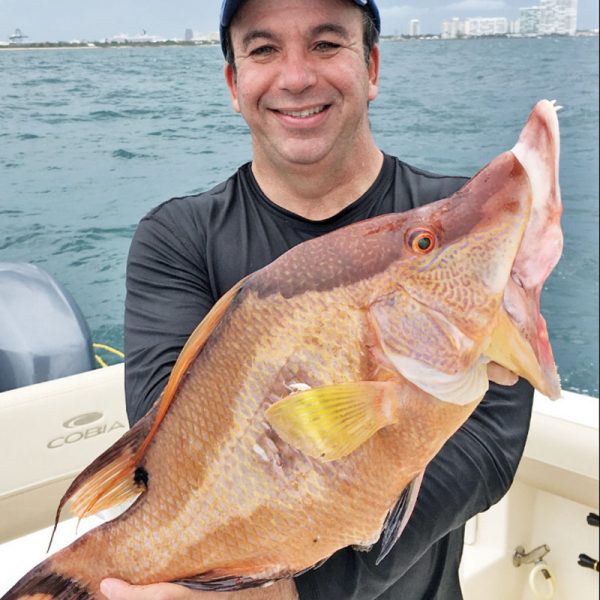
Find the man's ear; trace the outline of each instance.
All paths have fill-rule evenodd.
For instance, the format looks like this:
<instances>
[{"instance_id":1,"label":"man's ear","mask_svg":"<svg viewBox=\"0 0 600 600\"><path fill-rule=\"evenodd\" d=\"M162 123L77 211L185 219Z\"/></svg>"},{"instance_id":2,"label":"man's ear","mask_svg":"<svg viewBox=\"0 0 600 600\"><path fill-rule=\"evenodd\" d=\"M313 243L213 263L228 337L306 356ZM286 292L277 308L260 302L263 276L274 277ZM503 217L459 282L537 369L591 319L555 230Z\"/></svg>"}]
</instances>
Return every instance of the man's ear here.
<instances>
[{"instance_id":1,"label":"man's ear","mask_svg":"<svg viewBox=\"0 0 600 600\"><path fill-rule=\"evenodd\" d=\"M379 70L379 64L380 54L378 46L374 46L371 50L369 57L368 69L369 75L369 89L368 100L371 101L377 97L378 92Z\"/></svg>"},{"instance_id":2,"label":"man's ear","mask_svg":"<svg viewBox=\"0 0 600 600\"><path fill-rule=\"evenodd\" d=\"M240 109L238 100L237 87L237 78L235 70L233 66L226 62L224 69L224 74L227 86L228 87L233 107L235 111L239 113Z\"/></svg>"}]
</instances>

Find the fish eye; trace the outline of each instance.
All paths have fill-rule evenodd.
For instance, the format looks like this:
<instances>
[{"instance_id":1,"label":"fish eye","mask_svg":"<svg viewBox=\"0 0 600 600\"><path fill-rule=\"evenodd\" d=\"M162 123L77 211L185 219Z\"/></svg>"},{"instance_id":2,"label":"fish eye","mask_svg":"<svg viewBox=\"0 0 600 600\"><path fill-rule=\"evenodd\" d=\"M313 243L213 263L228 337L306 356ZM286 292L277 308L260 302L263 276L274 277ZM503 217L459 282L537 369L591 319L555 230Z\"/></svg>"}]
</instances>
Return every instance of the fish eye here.
<instances>
[{"instance_id":1,"label":"fish eye","mask_svg":"<svg viewBox=\"0 0 600 600\"><path fill-rule=\"evenodd\" d=\"M436 245L436 238L434 233L428 229L418 228L409 233L408 238L408 244L413 251L418 254L426 254L432 251Z\"/></svg>"}]
</instances>

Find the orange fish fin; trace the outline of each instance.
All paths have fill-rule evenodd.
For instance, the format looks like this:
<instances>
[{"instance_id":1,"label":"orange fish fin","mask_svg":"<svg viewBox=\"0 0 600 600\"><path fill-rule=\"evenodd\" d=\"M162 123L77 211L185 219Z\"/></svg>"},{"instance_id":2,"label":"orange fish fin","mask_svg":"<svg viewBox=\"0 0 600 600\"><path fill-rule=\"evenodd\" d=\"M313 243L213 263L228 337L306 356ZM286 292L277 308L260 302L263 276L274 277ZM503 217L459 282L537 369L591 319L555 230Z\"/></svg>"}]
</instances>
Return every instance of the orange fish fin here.
<instances>
[{"instance_id":1,"label":"orange fish fin","mask_svg":"<svg viewBox=\"0 0 600 600\"><path fill-rule=\"evenodd\" d=\"M72 500L72 512L82 518L133 499L145 490L149 474L139 466L145 451L157 432L190 365L197 356L231 304L247 278L245 278L232 287L213 307L189 338L181 352L173 368L165 389L148 414L110 448L102 454L75 479L59 503L50 543L50 546L62 511L67 501Z\"/></svg>"},{"instance_id":2,"label":"orange fish fin","mask_svg":"<svg viewBox=\"0 0 600 600\"><path fill-rule=\"evenodd\" d=\"M359 382L322 386L295 393L277 402L267 409L266 416L269 423L281 438L286 442L309 456L327 461L335 460L348 455L364 443L380 429L397 421L396 400L399 386L392 382L374 382L365 381Z\"/></svg>"},{"instance_id":3,"label":"orange fish fin","mask_svg":"<svg viewBox=\"0 0 600 600\"><path fill-rule=\"evenodd\" d=\"M157 431L187 373L190 366L199 354L209 338L240 291L248 277L241 280L219 299L190 336L181 351L171 372L167 383L161 395L154 421L146 437L137 452L134 462L138 463Z\"/></svg>"},{"instance_id":4,"label":"orange fish fin","mask_svg":"<svg viewBox=\"0 0 600 600\"><path fill-rule=\"evenodd\" d=\"M56 515L53 536L62 511L68 501L72 499L72 512L81 518L85 517L110 507L115 506L133 498L144 491L146 478L141 470L136 473L138 466L135 458L153 424L159 404L155 403L150 412L108 449L98 457L74 479L59 503Z\"/></svg>"},{"instance_id":5,"label":"orange fish fin","mask_svg":"<svg viewBox=\"0 0 600 600\"><path fill-rule=\"evenodd\" d=\"M216 591L220 592L231 591L236 591L249 588L269 586L277 580L292 575L278 575L271 579L259 578L253 578L246 575L235 576L235 569L241 565L237 565L229 569L221 569L204 573L200 575L172 581L173 583L187 587L194 590L205 591ZM244 567L243 572L247 573L248 569ZM258 566L255 570L259 571ZM221 574L223 572L229 575Z\"/></svg>"},{"instance_id":6,"label":"orange fish fin","mask_svg":"<svg viewBox=\"0 0 600 600\"><path fill-rule=\"evenodd\" d=\"M413 512L424 475L424 470L406 487L397 503L388 515L383 531L382 542L379 555L376 561L377 566L385 558L398 540Z\"/></svg>"},{"instance_id":7,"label":"orange fish fin","mask_svg":"<svg viewBox=\"0 0 600 600\"><path fill-rule=\"evenodd\" d=\"M52 559L48 559L35 567L25 575L9 590L2 596L2 600L20 600L33 599L37 600L46 599L54 600L63 599L93 600L97 597L84 583L55 571L55 567L52 563Z\"/></svg>"},{"instance_id":8,"label":"orange fish fin","mask_svg":"<svg viewBox=\"0 0 600 600\"><path fill-rule=\"evenodd\" d=\"M102 454L75 479L61 500L57 511L54 529L50 540L51 544L61 512L67 501L72 500L72 512L82 518L133 499L146 489L148 474L139 466L145 451L157 432L190 365L200 352L211 334L220 321L244 283L247 277L231 288L213 307L189 338L181 352L171 373L165 389L149 413L109 449Z\"/></svg>"}]
</instances>

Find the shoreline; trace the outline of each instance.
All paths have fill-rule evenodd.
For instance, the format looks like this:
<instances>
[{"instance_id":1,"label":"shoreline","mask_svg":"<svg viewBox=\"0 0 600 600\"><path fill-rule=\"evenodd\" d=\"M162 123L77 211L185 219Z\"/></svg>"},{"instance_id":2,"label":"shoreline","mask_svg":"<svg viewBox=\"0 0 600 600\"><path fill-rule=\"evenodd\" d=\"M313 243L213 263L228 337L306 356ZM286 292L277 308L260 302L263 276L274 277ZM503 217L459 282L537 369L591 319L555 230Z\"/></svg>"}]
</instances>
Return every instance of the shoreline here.
<instances>
[{"instance_id":1,"label":"shoreline","mask_svg":"<svg viewBox=\"0 0 600 600\"><path fill-rule=\"evenodd\" d=\"M24 44L14 45L0 45L0 51L20 51L41 50L45 51L52 50L97 50L116 49L139 48L192 47L194 48L219 46L219 43L214 43L210 42L202 43L176 42L138 43L111 43L107 44L101 43L77 44L36 44L28 45Z\"/></svg>"},{"instance_id":2,"label":"shoreline","mask_svg":"<svg viewBox=\"0 0 600 600\"><path fill-rule=\"evenodd\" d=\"M113 43L93 42L76 44L45 42L37 44L0 44L0 51L54 50L93 50L139 48L190 47L207 47L220 46L219 42L203 42L165 41L163 42L133 42ZM516 34L502 35L476 36L453 38L444 38L437 34L429 34L417 36L381 36L380 41L386 42L435 41L466 41L488 39L536 39L557 38L562 39L599 37L600 33L596 30L583 30L578 32L574 36L560 35L549 35L545 36L533 35L520 35Z\"/></svg>"}]
</instances>

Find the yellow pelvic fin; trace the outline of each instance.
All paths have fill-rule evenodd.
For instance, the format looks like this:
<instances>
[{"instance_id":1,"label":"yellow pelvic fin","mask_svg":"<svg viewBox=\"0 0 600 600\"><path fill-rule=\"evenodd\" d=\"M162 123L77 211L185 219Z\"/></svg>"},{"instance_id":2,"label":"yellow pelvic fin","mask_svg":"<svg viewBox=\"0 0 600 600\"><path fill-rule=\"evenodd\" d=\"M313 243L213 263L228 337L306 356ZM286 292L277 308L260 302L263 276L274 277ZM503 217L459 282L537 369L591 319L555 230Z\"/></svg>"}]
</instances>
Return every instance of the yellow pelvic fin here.
<instances>
[{"instance_id":1,"label":"yellow pelvic fin","mask_svg":"<svg viewBox=\"0 0 600 600\"><path fill-rule=\"evenodd\" d=\"M350 383L323 386L292 394L269 407L266 412L267 420L280 437L286 442L309 456L327 461L335 460L348 455L364 443L380 429L397 421L396 403L390 395L397 387L391 382L354 382Z\"/></svg>"}]
</instances>

